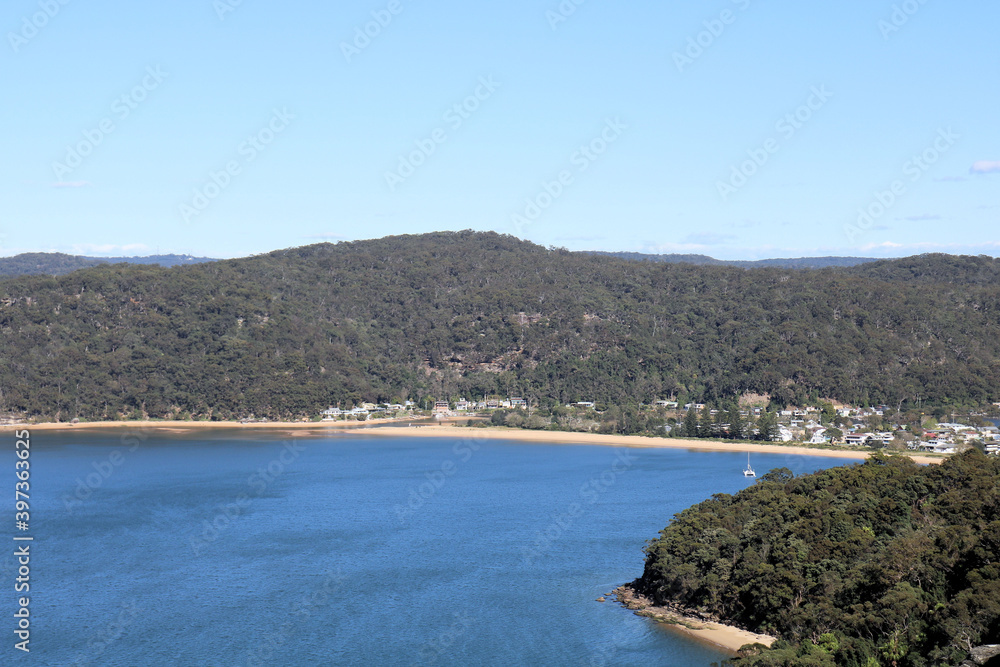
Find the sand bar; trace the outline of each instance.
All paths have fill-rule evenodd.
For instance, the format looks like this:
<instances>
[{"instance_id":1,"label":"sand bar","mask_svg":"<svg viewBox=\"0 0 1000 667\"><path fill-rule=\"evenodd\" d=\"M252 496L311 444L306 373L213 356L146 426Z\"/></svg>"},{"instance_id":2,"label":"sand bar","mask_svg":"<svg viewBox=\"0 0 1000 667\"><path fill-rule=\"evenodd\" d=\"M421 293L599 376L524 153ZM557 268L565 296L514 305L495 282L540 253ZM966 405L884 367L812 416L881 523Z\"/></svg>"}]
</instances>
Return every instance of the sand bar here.
<instances>
[{"instance_id":1,"label":"sand bar","mask_svg":"<svg viewBox=\"0 0 1000 667\"><path fill-rule=\"evenodd\" d=\"M697 451L765 453L863 460L871 453L865 450L841 448L824 448L776 443L753 443L624 435L529 430L499 427L474 428L464 427L467 417L456 420L432 424L415 420L380 420L376 422L262 422L244 423L236 421L123 421L67 423L11 424L0 426L2 432L24 429L35 431L80 431L114 429L156 431L173 434L220 429L245 429L249 431L271 430L302 437L320 437L338 432L349 431L356 435L411 437L457 437L475 439L493 439L550 444L568 444L618 446L645 448L678 448ZM915 454L906 454L918 464L940 464L946 457Z\"/></svg>"}]
</instances>

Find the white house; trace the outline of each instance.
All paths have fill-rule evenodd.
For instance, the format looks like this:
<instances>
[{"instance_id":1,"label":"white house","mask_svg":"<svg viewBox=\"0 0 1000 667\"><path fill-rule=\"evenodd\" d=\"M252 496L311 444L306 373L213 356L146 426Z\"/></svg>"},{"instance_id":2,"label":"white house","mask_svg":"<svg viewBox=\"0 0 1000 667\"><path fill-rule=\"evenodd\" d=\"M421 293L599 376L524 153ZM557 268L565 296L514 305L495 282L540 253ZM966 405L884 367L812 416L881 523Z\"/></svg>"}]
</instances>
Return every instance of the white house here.
<instances>
[{"instance_id":1,"label":"white house","mask_svg":"<svg viewBox=\"0 0 1000 667\"><path fill-rule=\"evenodd\" d=\"M815 431L809 441L809 444L824 444L829 441L825 435L827 429L820 429Z\"/></svg>"},{"instance_id":2,"label":"white house","mask_svg":"<svg viewBox=\"0 0 1000 667\"><path fill-rule=\"evenodd\" d=\"M322 412L323 417L322 419L326 421L330 421L338 419L343 413L343 412L340 408L336 408L332 406Z\"/></svg>"}]
</instances>

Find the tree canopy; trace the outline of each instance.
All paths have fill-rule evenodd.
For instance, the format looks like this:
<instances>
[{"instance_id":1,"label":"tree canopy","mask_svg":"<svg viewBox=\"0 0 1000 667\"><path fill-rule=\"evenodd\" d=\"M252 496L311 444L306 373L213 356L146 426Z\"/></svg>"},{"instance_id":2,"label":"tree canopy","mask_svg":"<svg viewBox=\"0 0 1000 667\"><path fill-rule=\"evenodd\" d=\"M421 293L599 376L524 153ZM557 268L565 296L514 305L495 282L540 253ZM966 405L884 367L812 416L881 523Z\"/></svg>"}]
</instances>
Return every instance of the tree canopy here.
<instances>
[{"instance_id":1,"label":"tree canopy","mask_svg":"<svg viewBox=\"0 0 1000 667\"><path fill-rule=\"evenodd\" d=\"M876 455L864 463L795 477L786 468L767 473L753 486L733 496L721 494L681 512L647 548L645 571L633 586L659 604L674 603L755 631L775 634L781 638L770 650L748 646L734 663L743 666L830 665L918 667L958 664L975 645L1000 643L1000 459L971 450L935 466L920 467L907 458Z\"/></svg>"}]
</instances>

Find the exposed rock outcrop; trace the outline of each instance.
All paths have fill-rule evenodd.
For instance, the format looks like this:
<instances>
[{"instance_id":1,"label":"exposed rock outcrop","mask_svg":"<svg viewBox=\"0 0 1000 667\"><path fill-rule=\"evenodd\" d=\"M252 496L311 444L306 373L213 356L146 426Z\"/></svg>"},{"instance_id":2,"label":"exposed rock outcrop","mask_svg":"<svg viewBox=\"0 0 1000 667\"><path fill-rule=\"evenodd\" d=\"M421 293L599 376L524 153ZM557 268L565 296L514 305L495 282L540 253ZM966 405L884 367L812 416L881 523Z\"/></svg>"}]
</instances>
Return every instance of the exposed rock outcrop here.
<instances>
[{"instance_id":1,"label":"exposed rock outcrop","mask_svg":"<svg viewBox=\"0 0 1000 667\"><path fill-rule=\"evenodd\" d=\"M969 658L957 667L996 667L1000 666L1000 644L986 645L973 648L970 653Z\"/></svg>"}]
</instances>

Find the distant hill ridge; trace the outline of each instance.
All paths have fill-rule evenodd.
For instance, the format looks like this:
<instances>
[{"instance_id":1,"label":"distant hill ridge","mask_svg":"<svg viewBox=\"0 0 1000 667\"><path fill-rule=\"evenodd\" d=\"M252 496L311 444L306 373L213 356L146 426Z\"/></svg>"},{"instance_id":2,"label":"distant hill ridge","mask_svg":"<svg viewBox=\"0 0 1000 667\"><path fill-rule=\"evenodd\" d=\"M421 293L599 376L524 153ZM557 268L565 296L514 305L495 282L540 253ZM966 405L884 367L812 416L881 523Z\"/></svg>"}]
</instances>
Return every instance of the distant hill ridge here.
<instances>
[{"instance_id":1,"label":"distant hill ridge","mask_svg":"<svg viewBox=\"0 0 1000 667\"><path fill-rule=\"evenodd\" d=\"M64 275L80 269L106 264L116 264L120 263L154 265L169 267L215 261L215 259L185 255L170 254L139 257L93 257L72 255L61 253L23 253L10 257L0 258L0 276L43 275Z\"/></svg>"},{"instance_id":2,"label":"distant hill ridge","mask_svg":"<svg viewBox=\"0 0 1000 667\"><path fill-rule=\"evenodd\" d=\"M119 263L156 265L167 267L217 261L213 258L173 254L124 257L96 257L72 255L61 253L25 253L0 259L0 276L41 275L63 275L84 268L105 264L115 264ZM721 260L702 254L648 254L635 252L579 251L582 253L633 261L756 268L818 269L842 267L847 268L870 263L893 260L879 258L834 256L791 258L779 258L756 260Z\"/></svg>"},{"instance_id":3,"label":"distant hill ridge","mask_svg":"<svg viewBox=\"0 0 1000 667\"><path fill-rule=\"evenodd\" d=\"M850 267L882 260L878 258L828 256L822 257L780 258L757 260L719 260L706 255L696 254L648 254L633 252L615 252L593 251L593 254L606 255L626 260L671 263L685 263L699 265L725 265L743 268L759 268L768 267L802 269L817 269L835 267Z\"/></svg>"}]
</instances>

